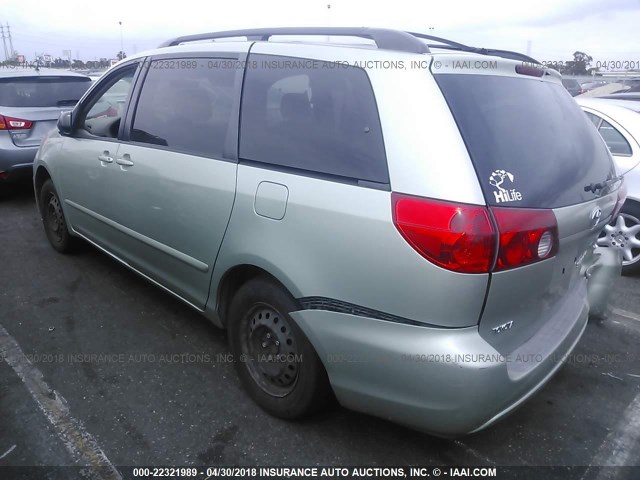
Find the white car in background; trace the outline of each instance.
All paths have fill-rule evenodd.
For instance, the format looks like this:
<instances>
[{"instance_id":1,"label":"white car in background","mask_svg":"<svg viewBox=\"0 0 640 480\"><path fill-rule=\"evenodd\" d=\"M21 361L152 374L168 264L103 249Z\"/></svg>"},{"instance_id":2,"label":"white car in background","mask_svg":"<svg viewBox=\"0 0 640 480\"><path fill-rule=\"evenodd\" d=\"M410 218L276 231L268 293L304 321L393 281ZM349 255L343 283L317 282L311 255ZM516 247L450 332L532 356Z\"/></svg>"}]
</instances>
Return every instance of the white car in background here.
<instances>
[{"instance_id":1,"label":"white car in background","mask_svg":"<svg viewBox=\"0 0 640 480\"><path fill-rule=\"evenodd\" d=\"M598 240L598 245L621 249L623 254L623 273L627 274L640 272L640 166L640 102L629 100L619 100L577 97L575 99L596 127L607 145L614 159L617 173L625 176L625 183L627 187L627 198L619 216L610 224L606 226Z\"/></svg>"}]
</instances>

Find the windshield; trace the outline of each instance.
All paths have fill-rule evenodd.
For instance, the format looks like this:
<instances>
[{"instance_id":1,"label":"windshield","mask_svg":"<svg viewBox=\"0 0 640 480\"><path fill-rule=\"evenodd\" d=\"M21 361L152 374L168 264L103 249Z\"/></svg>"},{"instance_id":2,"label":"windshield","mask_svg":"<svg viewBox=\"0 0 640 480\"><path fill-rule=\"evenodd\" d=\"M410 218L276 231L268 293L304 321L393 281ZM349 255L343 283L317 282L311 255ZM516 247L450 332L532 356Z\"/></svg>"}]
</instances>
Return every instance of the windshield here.
<instances>
[{"instance_id":1,"label":"windshield","mask_svg":"<svg viewBox=\"0 0 640 480\"><path fill-rule=\"evenodd\" d=\"M542 80L503 76L442 74L435 76L459 127L478 175L487 203L491 205L542 208L558 208L591 200L603 192L585 191L585 185L606 181L614 176L613 162L607 148L595 129L572 98L561 85Z\"/></svg>"},{"instance_id":2,"label":"windshield","mask_svg":"<svg viewBox=\"0 0 640 480\"><path fill-rule=\"evenodd\" d=\"M0 105L8 107L50 107L73 106L91 85L91 79L87 77L47 76L32 77L6 78L0 80Z\"/></svg>"}]
</instances>

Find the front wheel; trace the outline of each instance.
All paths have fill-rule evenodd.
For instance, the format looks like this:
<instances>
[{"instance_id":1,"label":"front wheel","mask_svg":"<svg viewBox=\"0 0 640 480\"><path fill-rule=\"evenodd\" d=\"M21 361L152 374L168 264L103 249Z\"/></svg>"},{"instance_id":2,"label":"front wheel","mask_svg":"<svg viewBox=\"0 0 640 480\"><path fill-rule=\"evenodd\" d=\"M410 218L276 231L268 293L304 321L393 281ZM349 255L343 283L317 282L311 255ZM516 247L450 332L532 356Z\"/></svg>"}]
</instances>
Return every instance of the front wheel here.
<instances>
[{"instance_id":1,"label":"front wheel","mask_svg":"<svg viewBox=\"0 0 640 480\"><path fill-rule=\"evenodd\" d=\"M274 281L264 277L258 277L244 284L233 298L229 312L229 341L241 382L254 401L265 410L275 416L288 419L300 418L323 407L331 397L331 391L324 367L312 346L288 313L298 309L294 299Z\"/></svg>"},{"instance_id":2,"label":"front wheel","mask_svg":"<svg viewBox=\"0 0 640 480\"><path fill-rule=\"evenodd\" d=\"M76 239L72 237L67 227L60 200L54 186L50 179L44 182L40 192L40 203L43 225L46 235L52 247L59 252L64 253L69 253L75 249L76 243Z\"/></svg>"},{"instance_id":3,"label":"front wheel","mask_svg":"<svg viewBox=\"0 0 640 480\"><path fill-rule=\"evenodd\" d=\"M622 273L626 275L640 273L640 206L632 203L628 205L625 204L617 218L605 227L599 237L597 243L600 246L604 246L621 250L623 259L622 268Z\"/></svg>"}]
</instances>

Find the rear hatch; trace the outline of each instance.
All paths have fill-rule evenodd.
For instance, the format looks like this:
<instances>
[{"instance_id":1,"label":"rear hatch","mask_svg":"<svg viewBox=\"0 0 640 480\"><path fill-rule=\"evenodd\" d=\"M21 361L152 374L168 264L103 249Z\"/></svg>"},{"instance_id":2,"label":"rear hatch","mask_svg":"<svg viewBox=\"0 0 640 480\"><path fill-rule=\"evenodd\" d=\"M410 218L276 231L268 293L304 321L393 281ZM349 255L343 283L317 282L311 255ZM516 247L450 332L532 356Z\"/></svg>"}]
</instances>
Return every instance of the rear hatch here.
<instances>
[{"instance_id":1,"label":"rear hatch","mask_svg":"<svg viewBox=\"0 0 640 480\"><path fill-rule=\"evenodd\" d=\"M583 266L589 262L599 232L611 217L617 204L619 186L610 154L596 130L563 86L557 72L498 58L484 70L450 68L456 64L445 55L434 75L445 97L466 145L499 235L495 266L491 275L486 302L479 324L480 334L502 354L510 354L541 331L547 331L541 356L547 348L550 352L586 308L586 283ZM537 239L533 247L549 253L540 260L536 251L527 256L530 239Z\"/></svg>"},{"instance_id":2,"label":"rear hatch","mask_svg":"<svg viewBox=\"0 0 640 480\"><path fill-rule=\"evenodd\" d=\"M8 131L13 143L19 147L34 147L39 145L43 136L54 127L61 111L72 109L91 84L90 77L77 76L35 75L13 76L0 78L0 114L4 119L2 123Z\"/></svg>"}]
</instances>

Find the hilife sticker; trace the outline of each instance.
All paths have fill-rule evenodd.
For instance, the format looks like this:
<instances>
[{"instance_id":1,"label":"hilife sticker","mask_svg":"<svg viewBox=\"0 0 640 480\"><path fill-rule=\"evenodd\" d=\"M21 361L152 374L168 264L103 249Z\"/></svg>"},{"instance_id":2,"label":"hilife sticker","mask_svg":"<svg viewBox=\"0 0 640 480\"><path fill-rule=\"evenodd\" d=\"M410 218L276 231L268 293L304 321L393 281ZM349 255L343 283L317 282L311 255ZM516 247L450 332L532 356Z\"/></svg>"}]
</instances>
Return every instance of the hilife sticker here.
<instances>
[{"instance_id":1,"label":"hilife sticker","mask_svg":"<svg viewBox=\"0 0 640 480\"><path fill-rule=\"evenodd\" d=\"M489 179L490 184L499 190L492 191L495 197L496 203L503 203L522 200L522 194L514 188L508 189L503 187L504 182L508 180L512 184L515 178L513 174L504 170L498 169L492 173Z\"/></svg>"}]
</instances>

